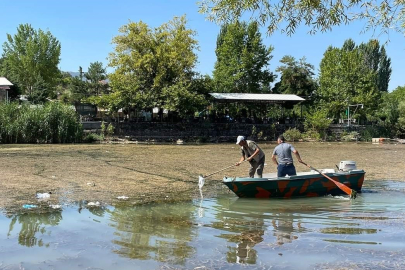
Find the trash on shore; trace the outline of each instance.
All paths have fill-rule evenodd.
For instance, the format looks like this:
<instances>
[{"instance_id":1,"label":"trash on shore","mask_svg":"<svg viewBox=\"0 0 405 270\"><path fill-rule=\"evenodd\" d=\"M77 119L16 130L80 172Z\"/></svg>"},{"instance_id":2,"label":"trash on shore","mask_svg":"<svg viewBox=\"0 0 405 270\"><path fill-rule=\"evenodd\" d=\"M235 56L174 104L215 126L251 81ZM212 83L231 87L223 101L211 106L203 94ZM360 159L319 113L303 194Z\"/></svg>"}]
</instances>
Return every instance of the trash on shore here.
<instances>
[{"instance_id":1,"label":"trash on shore","mask_svg":"<svg viewBox=\"0 0 405 270\"><path fill-rule=\"evenodd\" d=\"M86 205L89 206L100 206L100 202L96 201L98 202L90 202Z\"/></svg>"},{"instance_id":2,"label":"trash on shore","mask_svg":"<svg viewBox=\"0 0 405 270\"><path fill-rule=\"evenodd\" d=\"M61 205L49 205L50 208L55 209L61 209Z\"/></svg>"},{"instance_id":3,"label":"trash on shore","mask_svg":"<svg viewBox=\"0 0 405 270\"><path fill-rule=\"evenodd\" d=\"M46 193L37 193L36 196L37 199L46 199L50 198L50 194L53 194L50 192Z\"/></svg>"},{"instance_id":4,"label":"trash on shore","mask_svg":"<svg viewBox=\"0 0 405 270\"><path fill-rule=\"evenodd\" d=\"M126 200L130 198L126 196L125 196L118 196L117 199L124 200Z\"/></svg>"},{"instance_id":5,"label":"trash on shore","mask_svg":"<svg viewBox=\"0 0 405 270\"><path fill-rule=\"evenodd\" d=\"M29 204L24 204L22 207L26 209L31 209L39 207L37 205Z\"/></svg>"}]
</instances>

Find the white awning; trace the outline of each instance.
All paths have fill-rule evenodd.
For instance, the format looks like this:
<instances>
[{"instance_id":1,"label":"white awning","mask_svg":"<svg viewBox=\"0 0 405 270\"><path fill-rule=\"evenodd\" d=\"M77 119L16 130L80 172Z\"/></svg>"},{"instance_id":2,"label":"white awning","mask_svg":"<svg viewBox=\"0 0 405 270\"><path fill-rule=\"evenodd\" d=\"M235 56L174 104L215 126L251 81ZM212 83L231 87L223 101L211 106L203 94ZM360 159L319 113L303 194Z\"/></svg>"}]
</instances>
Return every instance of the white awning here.
<instances>
[{"instance_id":1,"label":"white awning","mask_svg":"<svg viewBox=\"0 0 405 270\"><path fill-rule=\"evenodd\" d=\"M13 86L13 84L4 77L0 77L0 88L7 89L10 87L8 86Z\"/></svg>"},{"instance_id":2,"label":"white awning","mask_svg":"<svg viewBox=\"0 0 405 270\"><path fill-rule=\"evenodd\" d=\"M262 94L242 93L210 93L210 95L220 102L251 102L274 103L298 103L306 100L296 95L288 94Z\"/></svg>"}]
</instances>

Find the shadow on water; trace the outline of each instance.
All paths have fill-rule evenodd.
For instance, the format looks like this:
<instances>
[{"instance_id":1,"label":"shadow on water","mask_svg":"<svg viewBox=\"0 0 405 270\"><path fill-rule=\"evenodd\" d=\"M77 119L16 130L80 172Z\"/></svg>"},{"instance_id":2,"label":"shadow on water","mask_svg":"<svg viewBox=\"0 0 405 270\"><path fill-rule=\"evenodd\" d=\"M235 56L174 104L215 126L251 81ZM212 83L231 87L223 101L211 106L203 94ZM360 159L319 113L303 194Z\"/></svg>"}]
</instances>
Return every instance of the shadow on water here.
<instances>
[{"instance_id":1,"label":"shadow on water","mask_svg":"<svg viewBox=\"0 0 405 270\"><path fill-rule=\"evenodd\" d=\"M285 269L405 269L403 260L405 243L404 211L405 207L404 183L386 181L366 183L364 190L355 201L343 196L314 198L261 200L253 199L238 199L230 195L198 201L174 203L139 205L134 206L124 202L113 207L101 204L92 206L85 201L57 210L43 207L0 216L0 269L95 269Z\"/></svg>"}]
</instances>

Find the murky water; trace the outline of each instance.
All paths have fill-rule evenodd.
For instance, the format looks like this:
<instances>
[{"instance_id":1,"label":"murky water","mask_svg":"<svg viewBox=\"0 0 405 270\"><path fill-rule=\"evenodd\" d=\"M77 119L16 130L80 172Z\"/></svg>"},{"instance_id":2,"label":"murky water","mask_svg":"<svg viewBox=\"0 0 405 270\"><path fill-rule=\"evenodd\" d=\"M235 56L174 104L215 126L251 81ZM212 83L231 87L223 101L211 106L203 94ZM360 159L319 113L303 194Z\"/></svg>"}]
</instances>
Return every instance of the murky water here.
<instances>
[{"instance_id":1,"label":"murky water","mask_svg":"<svg viewBox=\"0 0 405 270\"><path fill-rule=\"evenodd\" d=\"M137 206L122 205L114 207L103 205L88 208L84 202L57 210L43 211L39 209L25 210L20 213L0 214L0 269L189 269L405 269L405 182L375 181L365 183L364 190L355 201L342 197L261 200L253 199L237 199L231 194L217 198L170 204L156 204Z\"/></svg>"}]
</instances>

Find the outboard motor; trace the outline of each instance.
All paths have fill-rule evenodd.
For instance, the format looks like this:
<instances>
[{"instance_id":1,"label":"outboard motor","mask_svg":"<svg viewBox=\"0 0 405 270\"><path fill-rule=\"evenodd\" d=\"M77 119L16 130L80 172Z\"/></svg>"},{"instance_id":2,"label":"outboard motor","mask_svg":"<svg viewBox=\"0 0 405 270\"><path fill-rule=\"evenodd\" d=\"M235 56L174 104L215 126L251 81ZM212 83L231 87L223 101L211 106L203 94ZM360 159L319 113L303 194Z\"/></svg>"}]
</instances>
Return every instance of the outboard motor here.
<instances>
[{"instance_id":1,"label":"outboard motor","mask_svg":"<svg viewBox=\"0 0 405 270\"><path fill-rule=\"evenodd\" d=\"M348 171L355 170L357 169L356 164L356 162L354 161L340 161L339 168L340 171Z\"/></svg>"}]
</instances>

